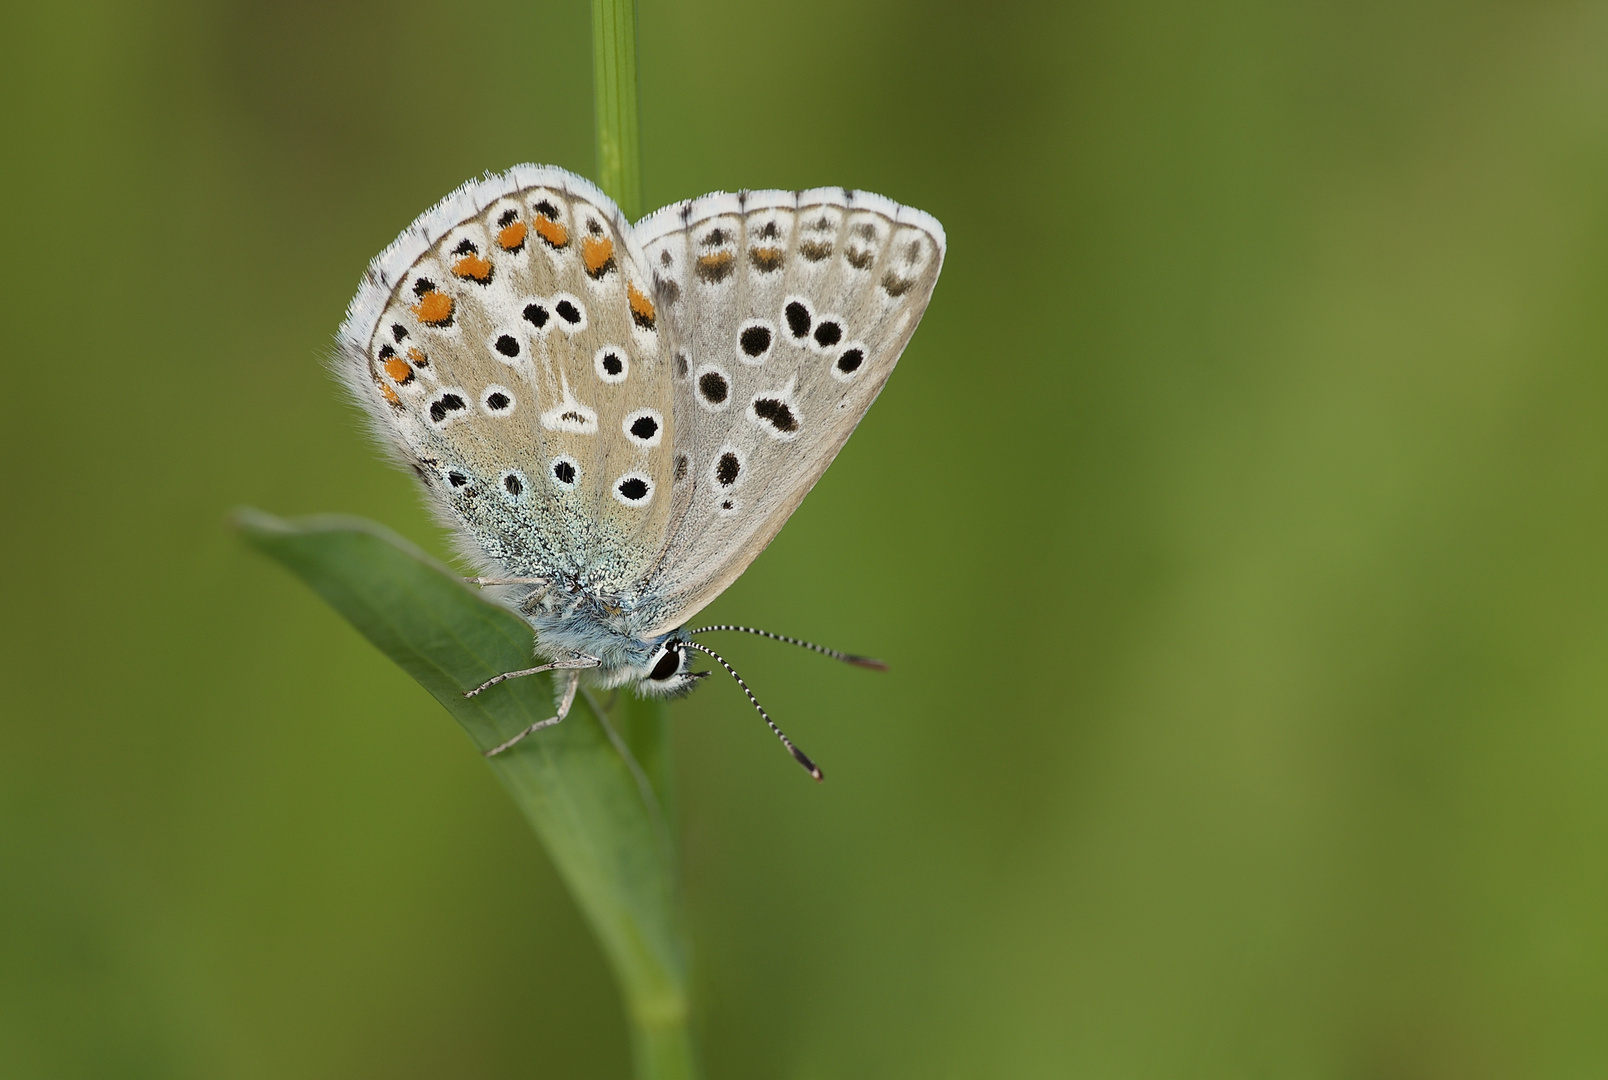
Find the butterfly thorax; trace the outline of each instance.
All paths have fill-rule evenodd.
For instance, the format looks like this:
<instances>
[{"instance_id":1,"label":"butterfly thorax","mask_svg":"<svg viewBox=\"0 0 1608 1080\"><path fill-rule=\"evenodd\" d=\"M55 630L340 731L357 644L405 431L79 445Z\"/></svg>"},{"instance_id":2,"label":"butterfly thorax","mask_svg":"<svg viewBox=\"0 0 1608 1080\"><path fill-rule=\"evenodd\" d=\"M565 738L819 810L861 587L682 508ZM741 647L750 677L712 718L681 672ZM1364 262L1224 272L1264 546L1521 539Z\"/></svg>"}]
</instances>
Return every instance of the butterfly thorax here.
<instances>
[{"instance_id":1,"label":"butterfly thorax","mask_svg":"<svg viewBox=\"0 0 1608 1080\"><path fill-rule=\"evenodd\" d=\"M600 661L594 680L605 687L620 685L642 675L653 655L669 634L643 636L643 619L633 598L600 591L572 575L560 575L549 585L533 588L514 605L536 632L535 650L550 660L566 660L576 656L593 657Z\"/></svg>"}]
</instances>

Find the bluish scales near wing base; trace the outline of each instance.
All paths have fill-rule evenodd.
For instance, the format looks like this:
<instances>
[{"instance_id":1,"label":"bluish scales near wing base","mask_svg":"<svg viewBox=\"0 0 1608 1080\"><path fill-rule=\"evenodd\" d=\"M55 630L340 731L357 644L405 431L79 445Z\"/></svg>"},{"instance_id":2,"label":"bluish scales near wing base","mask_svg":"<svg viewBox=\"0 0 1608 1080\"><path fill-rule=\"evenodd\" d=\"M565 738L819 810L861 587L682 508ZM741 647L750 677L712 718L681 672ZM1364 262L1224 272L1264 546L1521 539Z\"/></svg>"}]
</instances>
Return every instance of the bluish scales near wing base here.
<instances>
[{"instance_id":1,"label":"bluish scales near wing base","mask_svg":"<svg viewBox=\"0 0 1608 1080\"><path fill-rule=\"evenodd\" d=\"M837 189L711 195L666 207L632 226L592 183L558 168L526 165L467 184L415 221L372 263L339 333L338 371L393 458L413 471L465 554L534 628L536 654L564 666L567 701L581 669L602 686L631 685L643 693L677 693L692 686L691 645L677 629L721 593L766 546L832 460L889 377L928 302L944 257L944 231L930 216L874 195Z\"/></svg>"}]
</instances>

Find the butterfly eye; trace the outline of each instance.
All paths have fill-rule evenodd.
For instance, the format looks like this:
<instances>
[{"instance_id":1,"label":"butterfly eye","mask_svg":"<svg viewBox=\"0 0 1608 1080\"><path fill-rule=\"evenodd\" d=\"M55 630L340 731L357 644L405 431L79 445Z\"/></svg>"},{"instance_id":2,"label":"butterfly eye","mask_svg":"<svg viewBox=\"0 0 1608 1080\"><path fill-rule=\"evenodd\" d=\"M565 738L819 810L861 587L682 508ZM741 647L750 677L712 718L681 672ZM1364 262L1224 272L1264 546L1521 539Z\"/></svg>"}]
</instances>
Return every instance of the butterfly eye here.
<instances>
[{"instance_id":1,"label":"butterfly eye","mask_svg":"<svg viewBox=\"0 0 1608 1080\"><path fill-rule=\"evenodd\" d=\"M650 672L649 679L657 681L662 681L670 678L676 674L679 669L681 661L681 656L679 648L673 645L668 647Z\"/></svg>"}]
</instances>

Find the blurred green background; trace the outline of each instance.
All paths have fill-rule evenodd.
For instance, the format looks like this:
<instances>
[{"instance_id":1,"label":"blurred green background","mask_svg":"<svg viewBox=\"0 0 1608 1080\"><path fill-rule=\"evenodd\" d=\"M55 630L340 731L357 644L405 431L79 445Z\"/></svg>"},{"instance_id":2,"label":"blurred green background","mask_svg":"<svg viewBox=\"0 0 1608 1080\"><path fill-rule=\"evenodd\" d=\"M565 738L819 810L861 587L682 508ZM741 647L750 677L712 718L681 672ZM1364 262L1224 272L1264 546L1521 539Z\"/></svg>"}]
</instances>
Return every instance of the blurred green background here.
<instances>
[{"instance_id":1,"label":"blurred green background","mask_svg":"<svg viewBox=\"0 0 1608 1080\"><path fill-rule=\"evenodd\" d=\"M887 393L786 531L709 613L886 657L882 678L756 640L724 643L752 686L832 779L808 784L732 687L715 681L673 709L703 1045L711 1077L1488 1078L1608 1075L1608 3L1581 3L683 3L641 0L644 181L650 206L720 188L845 184L883 192L942 219L951 249L933 304ZM629 1067L618 1000L598 951L526 826L453 721L308 591L225 532L230 507L363 513L444 552L405 475L381 465L320 362L365 263L416 214L469 176L529 159L592 172L589 14L583 3L91 3L9 4L0 38L3 354L7 386L0 786L0 1075L7 1077L624 1077Z\"/></svg>"}]
</instances>

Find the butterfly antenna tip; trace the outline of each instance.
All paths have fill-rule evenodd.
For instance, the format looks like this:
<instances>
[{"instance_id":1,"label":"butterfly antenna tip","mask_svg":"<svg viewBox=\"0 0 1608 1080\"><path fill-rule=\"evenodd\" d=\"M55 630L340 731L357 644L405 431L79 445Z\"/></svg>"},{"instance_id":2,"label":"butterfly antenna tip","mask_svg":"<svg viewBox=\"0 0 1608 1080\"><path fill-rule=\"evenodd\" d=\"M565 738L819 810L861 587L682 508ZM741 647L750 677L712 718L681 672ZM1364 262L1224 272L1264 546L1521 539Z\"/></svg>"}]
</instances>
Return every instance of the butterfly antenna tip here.
<instances>
[{"instance_id":1,"label":"butterfly antenna tip","mask_svg":"<svg viewBox=\"0 0 1608 1080\"><path fill-rule=\"evenodd\" d=\"M817 782L824 781L824 776L818 766L788 738L769 716L746 683L730 664L720 655L707 647L692 641L687 641L688 646L709 656L729 673L741 688L759 714L793 757Z\"/></svg>"},{"instance_id":2,"label":"butterfly antenna tip","mask_svg":"<svg viewBox=\"0 0 1608 1080\"><path fill-rule=\"evenodd\" d=\"M872 670L888 671L887 663L875 658L848 653L818 645L799 639L755 628L732 624L718 624L701 627L686 632L690 635L718 631L741 632L807 649L836 660L855 666Z\"/></svg>"}]
</instances>

